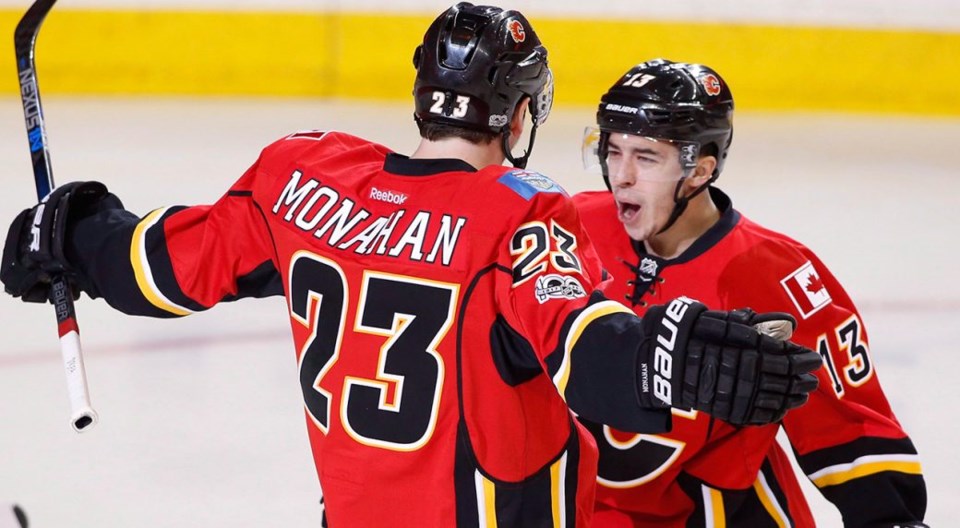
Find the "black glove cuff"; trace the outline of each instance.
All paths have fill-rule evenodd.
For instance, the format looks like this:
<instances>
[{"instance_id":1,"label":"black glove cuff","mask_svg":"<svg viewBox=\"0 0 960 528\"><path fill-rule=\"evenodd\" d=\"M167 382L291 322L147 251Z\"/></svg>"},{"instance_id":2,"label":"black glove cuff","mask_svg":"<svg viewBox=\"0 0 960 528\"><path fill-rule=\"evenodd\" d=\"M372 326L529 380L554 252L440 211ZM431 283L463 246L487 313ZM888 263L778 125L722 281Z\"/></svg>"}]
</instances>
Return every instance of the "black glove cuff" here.
<instances>
[{"instance_id":1,"label":"black glove cuff","mask_svg":"<svg viewBox=\"0 0 960 528\"><path fill-rule=\"evenodd\" d=\"M685 297L680 297L665 305L652 306L645 314L642 321L645 338L638 356L640 380L639 388L641 404L656 407L668 406L685 407L682 398L682 387L687 377L688 349L699 316L706 310L706 306L701 303Z\"/></svg>"}]
</instances>

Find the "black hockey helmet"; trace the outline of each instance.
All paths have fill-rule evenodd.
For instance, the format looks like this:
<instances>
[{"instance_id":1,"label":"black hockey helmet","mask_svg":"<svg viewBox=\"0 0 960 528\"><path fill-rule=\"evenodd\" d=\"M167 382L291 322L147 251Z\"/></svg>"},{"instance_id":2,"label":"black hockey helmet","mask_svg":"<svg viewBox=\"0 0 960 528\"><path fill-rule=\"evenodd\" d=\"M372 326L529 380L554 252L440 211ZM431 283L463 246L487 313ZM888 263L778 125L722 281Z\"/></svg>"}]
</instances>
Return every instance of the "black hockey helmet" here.
<instances>
[{"instance_id":1,"label":"black hockey helmet","mask_svg":"<svg viewBox=\"0 0 960 528\"><path fill-rule=\"evenodd\" d=\"M619 132L653 138L696 143L700 154L711 144L718 162L713 176L720 176L732 138L734 101L729 87L716 71L704 65L673 62L662 58L635 65L603 95L597 114L597 123L601 133Z\"/></svg>"},{"instance_id":2,"label":"black hockey helmet","mask_svg":"<svg viewBox=\"0 0 960 528\"><path fill-rule=\"evenodd\" d=\"M734 100L728 85L716 71L704 65L674 62L663 59L656 59L636 65L627 72L602 96L597 115L598 133L591 148L590 141L585 141L585 161L588 155L599 161L605 183L610 188L606 159L610 133L622 133L669 141L678 144L683 175L677 185L674 214L661 232L670 227L684 210L689 199L706 189L721 174L732 141ZM687 197L679 197L682 182L696 165L701 152L716 156L717 163L710 180Z\"/></svg>"},{"instance_id":3,"label":"black hockey helmet","mask_svg":"<svg viewBox=\"0 0 960 528\"><path fill-rule=\"evenodd\" d=\"M433 122L493 133L501 136L505 156L515 167L524 167L532 149L537 127L546 121L552 107L553 93L553 78L547 63L547 51L525 17L516 11L461 2L442 13L425 33L423 44L417 47L413 61L417 71L414 92L416 109L415 116L418 123ZM524 97L530 97L529 107L532 123L529 148L521 157L513 157L509 147L509 125L517 106Z\"/></svg>"}]
</instances>

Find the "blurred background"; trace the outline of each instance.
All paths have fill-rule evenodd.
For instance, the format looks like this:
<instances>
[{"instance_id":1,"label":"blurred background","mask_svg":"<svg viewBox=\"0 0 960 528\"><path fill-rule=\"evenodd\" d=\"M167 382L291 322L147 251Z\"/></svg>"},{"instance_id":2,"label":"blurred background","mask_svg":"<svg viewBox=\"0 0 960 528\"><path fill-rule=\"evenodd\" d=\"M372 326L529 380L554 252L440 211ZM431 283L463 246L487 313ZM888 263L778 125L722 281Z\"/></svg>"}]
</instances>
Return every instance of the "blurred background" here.
<instances>
[{"instance_id":1,"label":"blurred background","mask_svg":"<svg viewBox=\"0 0 960 528\"><path fill-rule=\"evenodd\" d=\"M579 141L601 94L632 64L656 57L704 63L717 69L731 86L737 102L736 133L728 164L718 183L746 216L806 243L826 262L862 310L879 376L896 413L920 450L930 492L929 524L949 527L958 512L960 458L952 447L960 428L949 412L958 402L960 287L955 277L960 210L960 175L952 157L960 137L960 4L952 0L675 0L670 2L521 0L503 6L522 10L547 46L556 79L555 111L539 135L530 164L574 192L602 187L600 178L580 171ZM450 3L430 0L61 0L46 21L37 44L37 66L56 181L100 179L138 214L162 205L208 203L217 199L271 141L294 130L317 128L344 130L409 153L418 141L412 118L413 51L430 21ZM294 354L283 300L241 301L176 322L126 318L87 298L77 303L92 396L102 422L81 437L72 432L52 309L2 297L0 311L0 500L21 503L35 526L123 527L198 526L319 526L320 495L305 433ZM35 198L12 46L13 29L29 2L0 0L0 35L10 36L0 53L0 230ZM842 526L839 516L813 492L812 505L822 527Z\"/></svg>"},{"instance_id":2,"label":"blurred background","mask_svg":"<svg viewBox=\"0 0 960 528\"><path fill-rule=\"evenodd\" d=\"M827 110L960 115L956 88L960 73L960 4L951 0L917 0L909 3L892 0L680 0L668 2L637 2L633 0L519 0L510 6L527 14L548 46L557 81L557 103L591 103L629 63L656 56L712 64L736 88L739 107L754 110ZM405 101L410 91L412 51L429 22L449 3L429 0L62 0L49 18L37 50L42 59L45 94L251 95L367 98ZM12 29L28 2L0 0L0 28ZM4 91L16 90L13 75L0 81ZM1 64L13 64L13 54L4 54Z\"/></svg>"}]
</instances>

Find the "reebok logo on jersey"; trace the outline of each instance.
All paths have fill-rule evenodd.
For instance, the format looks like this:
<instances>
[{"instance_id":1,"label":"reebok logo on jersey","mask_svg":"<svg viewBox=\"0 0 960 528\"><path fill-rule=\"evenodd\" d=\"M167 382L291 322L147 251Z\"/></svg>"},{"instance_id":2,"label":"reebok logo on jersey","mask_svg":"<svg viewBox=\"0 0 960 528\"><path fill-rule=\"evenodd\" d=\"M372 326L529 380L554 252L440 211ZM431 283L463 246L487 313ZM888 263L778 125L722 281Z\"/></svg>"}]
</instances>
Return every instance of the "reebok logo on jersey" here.
<instances>
[{"instance_id":1,"label":"reebok logo on jersey","mask_svg":"<svg viewBox=\"0 0 960 528\"><path fill-rule=\"evenodd\" d=\"M407 195L400 193L396 193L388 190L386 191L382 191L372 187L369 196L371 199L401 205L408 199Z\"/></svg>"},{"instance_id":2,"label":"reebok logo on jersey","mask_svg":"<svg viewBox=\"0 0 960 528\"><path fill-rule=\"evenodd\" d=\"M354 252L359 255L386 255L408 259L414 262L438 263L444 266L450 266L467 222L467 218L419 210L414 212L401 207L374 216L360 204L331 186L321 185L319 181L305 176L301 170L293 170L286 186L280 192L271 212L280 220L337 250ZM403 203L408 197L399 193L372 189L369 196L393 203Z\"/></svg>"},{"instance_id":3,"label":"reebok logo on jersey","mask_svg":"<svg viewBox=\"0 0 960 528\"><path fill-rule=\"evenodd\" d=\"M833 300L811 262L807 261L802 266L780 281L783 287L793 302L803 319L806 319L829 304Z\"/></svg>"}]
</instances>

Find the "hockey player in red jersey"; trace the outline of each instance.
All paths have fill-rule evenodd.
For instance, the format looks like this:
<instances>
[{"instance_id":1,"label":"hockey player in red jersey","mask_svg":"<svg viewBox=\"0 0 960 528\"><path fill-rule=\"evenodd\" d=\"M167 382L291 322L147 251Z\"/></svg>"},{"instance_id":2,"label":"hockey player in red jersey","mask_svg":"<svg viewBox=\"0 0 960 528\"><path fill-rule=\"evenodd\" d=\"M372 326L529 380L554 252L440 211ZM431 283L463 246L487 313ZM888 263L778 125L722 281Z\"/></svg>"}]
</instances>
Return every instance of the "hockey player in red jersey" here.
<instances>
[{"instance_id":1,"label":"hockey player in red jersey","mask_svg":"<svg viewBox=\"0 0 960 528\"><path fill-rule=\"evenodd\" d=\"M650 310L644 320L602 294L603 272L570 198L547 177L523 169L535 134L522 157L512 154L530 111L533 131L546 120L552 104L552 78L545 50L528 21L518 12L461 3L438 16L414 54L416 117L422 141L410 158L363 139L332 130L295 133L274 142L215 205L160 208L139 219L101 184L88 182L57 188L42 205L21 213L8 233L0 275L8 292L28 300L46 300L49 273L65 272L77 287L126 313L162 317L185 316L231 299L285 294L287 298L308 430L330 527L588 527L593 509L597 452L592 437L575 422L571 411L628 431L661 432L671 427L670 405L705 409L736 423L767 424L804 402L818 381L810 372L821 364L817 353L758 332L753 325L790 316L743 311L711 312L698 302L682 297Z\"/></svg>"},{"instance_id":2,"label":"hockey player in red jersey","mask_svg":"<svg viewBox=\"0 0 960 528\"><path fill-rule=\"evenodd\" d=\"M782 423L803 470L825 497L837 505L847 527L921 527L926 505L925 486L915 448L895 418L881 390L863 322L852 301L824 264L804 245L750 221L733 208L730 198L712 184L721 173L732 137L733 99L729 88L717 72L705 66L656 60L633 67L602 98L597 115L598 127L587 130L583 159L600 166L608 191L580 193L574 199L586 229L614 282L605 290L611 298L628 301L638 315L679 294L688 295L718 308L749 306L757 310L790 312L798 322L792 338L822 354L826 367L819 372L820 384L807 405L788 413ZM647 527L681 528L710 527L810 527L815 525L788 459L775 440L779 425L745 428L696 412L674 411L674 428L669 434L639 435L583 418L600 446L598 505L593 526L598 528Z\"/></svg>"}]
</instances>

